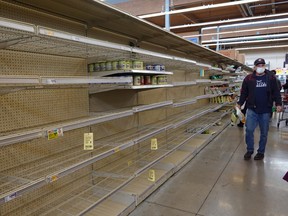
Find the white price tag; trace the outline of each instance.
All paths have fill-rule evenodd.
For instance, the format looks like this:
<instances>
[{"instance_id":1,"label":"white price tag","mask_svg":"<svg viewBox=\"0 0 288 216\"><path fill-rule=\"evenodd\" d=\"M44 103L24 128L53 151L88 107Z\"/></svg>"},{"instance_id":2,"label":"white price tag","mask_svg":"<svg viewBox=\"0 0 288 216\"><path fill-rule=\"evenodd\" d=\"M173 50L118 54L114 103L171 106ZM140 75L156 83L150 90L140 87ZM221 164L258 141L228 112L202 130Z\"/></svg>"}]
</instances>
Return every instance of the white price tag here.
<instances>
[{"instance_id":1,"label":"white price tag","mask_svg":"<svg viewBox=\"0 0 288 216\"><path fill-rule=\"evenodd\" d=\"M94 148L94 146L93 133L84 133L84 150L93 150Z\"/></svg>"}]
</instances>

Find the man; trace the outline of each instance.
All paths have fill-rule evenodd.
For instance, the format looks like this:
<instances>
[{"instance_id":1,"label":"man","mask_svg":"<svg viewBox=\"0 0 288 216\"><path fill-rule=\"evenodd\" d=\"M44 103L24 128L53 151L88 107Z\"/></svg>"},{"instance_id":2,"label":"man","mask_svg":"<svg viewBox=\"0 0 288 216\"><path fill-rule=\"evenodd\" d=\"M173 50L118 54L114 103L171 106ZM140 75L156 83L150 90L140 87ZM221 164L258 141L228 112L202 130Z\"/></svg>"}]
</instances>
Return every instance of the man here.
<instances>
[{"instance_id":1,"label":"man","mask_svg":"<svg viewBox=\"0 0 288 216\"><path fill-rule=\"evenodd\" d=\"M265 149L267 141L269 126L270 115L274 100L276 104L277 112L280 112L282 103L281 99L280 92L277 85L276 77L267 70L265 69L266 65L265 60L261 58L255 60L254 65L254 70L252 74L247 75L243 81L241 89L241 93L240 98L236 106L241 107L246 100L247 111L246 116L246 132L245 139L247 147L247 151L244 156L244 160L249 160L254 152L254 132L258 124L260 128L260 136L259 147L255 156L253 160L262 160L264 157Z\"/></svg>"}]
</instances>

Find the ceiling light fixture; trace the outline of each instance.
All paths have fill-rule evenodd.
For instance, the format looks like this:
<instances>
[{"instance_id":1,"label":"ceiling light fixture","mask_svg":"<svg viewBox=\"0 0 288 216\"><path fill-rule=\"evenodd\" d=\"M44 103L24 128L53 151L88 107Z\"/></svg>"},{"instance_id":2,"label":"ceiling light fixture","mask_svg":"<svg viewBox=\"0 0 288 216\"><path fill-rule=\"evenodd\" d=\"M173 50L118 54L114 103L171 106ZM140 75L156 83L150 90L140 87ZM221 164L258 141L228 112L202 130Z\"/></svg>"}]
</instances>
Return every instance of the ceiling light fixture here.
<instances>
[{"instance_id":1,"label":"ceiling light fixture","mask_svg":"<svg viewBox=\"0 0 288 216\"><path fill-rule=\"evenodd\" d=\"M288 14L288 13L278 13L280 14L275 14L260 16L249 17L236 19L222 20L218 21L208 22L192 24L188 24L176 26L171 26L170 29L188 28L191 27L204 26L220 24L227 23L238 22L248 20L253 20L276 17L285 16L287 16ZM214 28L216 27L207 27L204 29Z\"/></svg>"},{"instance_id":2,"label":"ceiling light fixture","mask_svg":"<svg viewBox=\"0 0 288 216\"><path fill-rule=\"evenodd\" d=\"M240 30L232 31L219 32L203 34L191 35L186 35L181 37L185 38L198 37L203 36L201 37L205 36L218 35L229 34L238 33L254 31L259 31L275 29L281 28L279 29L288 28L288 26L274 26L272 27L260 28Z\"/></svg>"},{"instance_id":3,"label":"ceiling light fixture","mask_svg":"<svg viewBox=\"0 0 288 216\"><path fill-rule=\"evenodd\" d=\"M288 38L283 38L279 39L275 39L261 40L245 41L228 42L221 43L217 44L218 43L208 44L202 45L206 47L209 46L226 45L239 44L254 43L259 43L270 42L272 43L276 41L287 41L288 39Z\"/></svg>"},{"instance_id":4,"label":"ceiling light fixture","mask_svg":"<svg viewBox=\"0 0 288 216\"><path fill-rule=\"evenodd\" d=\"M235 50L248 50L263 49L278 48L288 47L288 45L277 45L273 46L268 46L254 47L249 47L239 48L235 48Z\"/></svg>"},{"instance_id":5,"label":"ceiling light fixture","mask_svg":"<svg viewBox=\"0 0 288 216\"><path fill-rule=\"evenodd\" d=\"M287 37L288 35L288 33L282 33L284 34L280 34L264 35L250 36L242 37L230 38L222 39L216 40L218 39L212 40L201 41L203 42L201 43L205 43L218 42L216 41L223 42L233 41L237 41L253 39L259 40L257 39L261 38L270 38Z\"/></svg>"},{"instance_id":6,"label":"ceiling light fixture","mask_svg":"<svg viewBox=\"0 0 288 216\"><path fill-rule=\"evenodd\" d=\"M262 0L240 0L242 1L225 2L227 3L214 4L201 6L190 8L181 9L173 11L156 13L143 15L137 17L142 18L149 18L154 17L163 16L167 14L176 14L188 12L195 11L203 10L208 9L222 7L237 5L245 4L255 2L264 1Z\"/></svg>"}]
</instances>

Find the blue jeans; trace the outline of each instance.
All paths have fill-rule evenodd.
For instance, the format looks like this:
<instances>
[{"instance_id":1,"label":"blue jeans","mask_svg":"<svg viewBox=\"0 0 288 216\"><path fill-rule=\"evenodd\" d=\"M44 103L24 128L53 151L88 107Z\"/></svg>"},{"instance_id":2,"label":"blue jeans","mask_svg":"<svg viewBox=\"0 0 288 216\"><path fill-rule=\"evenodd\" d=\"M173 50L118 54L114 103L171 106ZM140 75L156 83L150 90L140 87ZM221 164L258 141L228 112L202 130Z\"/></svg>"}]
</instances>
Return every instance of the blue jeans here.
<instances>
[{"instance_id":1,"label":"blue jeans","mask_svg":"<svg viewBox=\"0 0 288 216\"><path fill-rule=\"evenodd\" d=\"M254 152L254 132L258 124L259 124L260 130L260 134L259 147L257 151L259 153L260 153L264 154L267 141L269 126L270 117L270 113L257 114L256 112L250 109L248 109L246 115L246 133L245 140L246 138L247 151L252 152Z\"/></svg>"}]
</instances>

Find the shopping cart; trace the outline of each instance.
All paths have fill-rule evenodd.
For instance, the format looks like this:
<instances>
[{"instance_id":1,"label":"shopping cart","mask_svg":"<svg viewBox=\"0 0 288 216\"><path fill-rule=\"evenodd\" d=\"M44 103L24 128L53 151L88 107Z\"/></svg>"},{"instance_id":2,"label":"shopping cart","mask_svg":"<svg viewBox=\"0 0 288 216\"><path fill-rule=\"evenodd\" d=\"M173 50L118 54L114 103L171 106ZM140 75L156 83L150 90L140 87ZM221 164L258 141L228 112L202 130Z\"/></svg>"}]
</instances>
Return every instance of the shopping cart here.
<instances>
[{"instance_id":1,"label":"shopping cart","mask_svg":"<svg viewBox=\"0 0 288 216\"><path fill-rule=\"evenodd\" d=\"M286 92L283 96L282 94L282 110L279 114L279 116L277 124L277 128L279 128L280 124L281 121L285 121L285 125L288 126L288 118L285 118L285 113L288 113L288 95Z\"/></svg>"}]
</instances>

